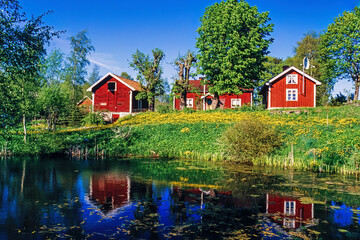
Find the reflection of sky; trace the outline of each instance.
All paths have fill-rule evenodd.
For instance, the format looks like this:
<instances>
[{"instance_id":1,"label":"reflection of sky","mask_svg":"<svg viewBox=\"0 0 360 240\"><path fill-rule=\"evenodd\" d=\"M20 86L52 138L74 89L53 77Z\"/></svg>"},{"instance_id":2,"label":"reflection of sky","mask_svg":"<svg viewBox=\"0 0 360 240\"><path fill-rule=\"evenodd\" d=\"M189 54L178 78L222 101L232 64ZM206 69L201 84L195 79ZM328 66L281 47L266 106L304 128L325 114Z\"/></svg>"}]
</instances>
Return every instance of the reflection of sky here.
<instances>
[{"instance_id":1,"label":"reflection of sky","mask_svg":"<svg viewBox=\"0 0 360 240\"><path fill-rule=\"evenodd\" d=\"M333 217L334 223L342 227L351 225L352 223L352 221L353 213L351 208L346 206L345 204L340 205L340 206L336 204L336 203L332 201L331 204L333 206L341 207L338 209L333 209Z\"/></svg>"}]
</instances>

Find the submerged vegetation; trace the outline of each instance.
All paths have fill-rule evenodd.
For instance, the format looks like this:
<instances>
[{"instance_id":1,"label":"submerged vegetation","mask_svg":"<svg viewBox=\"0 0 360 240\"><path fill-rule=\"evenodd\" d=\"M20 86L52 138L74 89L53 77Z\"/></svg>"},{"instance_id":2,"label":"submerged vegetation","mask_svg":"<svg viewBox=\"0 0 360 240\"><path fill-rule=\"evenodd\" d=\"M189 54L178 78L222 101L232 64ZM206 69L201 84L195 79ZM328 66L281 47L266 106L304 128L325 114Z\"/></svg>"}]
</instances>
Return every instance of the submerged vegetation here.
<instances>
[{"instance_id":1,"label":"submerged vegetation","mask_svg":"<svg viewBox=\"0 0 360 240\"><path fill-rule=\"evenodd\" d=\"M158 157L172 157L211 160L247 161L253 164L275 166L316 171L337 172L349 173L359 171L360 159L360 137L358 133L360 129L360 108L353 106L326 108L266 111L246 109L235 110L186 112L180 111L165 113L149 112L123 118L113 124L79 128L64 128L54 132L46 131L43 123L33 124L28 132L29 138L27 144L22 141L23 132L19 131L0 135L0 149L3 154L21 155L26 154L61 154L65 152L71 155L151 156ZM252 150L245 153L236 152L235 157L227 151L223 144L228 145L231 138L225 139L229 132L234 133L235 139L251 142ZM240 136L239 125L245 122L253 124L248 128L248 135ZM268 138L264 138L264 132L269 132ZM269 145L266 149L261 144ZM255 132L256 126L260 128Z\"/></svg>"}]
</instances>

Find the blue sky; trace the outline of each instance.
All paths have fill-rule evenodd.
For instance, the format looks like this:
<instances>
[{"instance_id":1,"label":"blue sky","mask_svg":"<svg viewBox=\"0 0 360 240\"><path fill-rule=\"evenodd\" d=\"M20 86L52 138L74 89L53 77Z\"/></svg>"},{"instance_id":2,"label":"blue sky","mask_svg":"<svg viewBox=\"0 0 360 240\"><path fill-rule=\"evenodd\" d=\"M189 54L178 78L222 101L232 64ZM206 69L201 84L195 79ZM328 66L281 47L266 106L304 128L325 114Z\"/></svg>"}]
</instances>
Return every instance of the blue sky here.
<instances>
[{"instance_id":1,"label":"blue sky","mask_svg":"<svg viewBox=\"0 0 360 240\"><path fill-rule=\"evenodd\" d=\"M210 0L185 0L181 1L165 0L146 1L142 0L127 1L121 0L109 0L103 1L85 0L19 0L25 12L37 16L49 10L55 11L44 18L46 24L52 26L57 30L67 30L60 38L53 40L51 47L60 48L64 53L69 53L69 37L75 35L80 31L86 29L96 50L90 57L90 61L101 66L100 73L104 74L108 72L120 73L124 70L135 77L136 73L129 67L129 62L133 53L138 49L145 53L150 53L152 49L159 48L163 50L166 56L164 64L164 76L170 83L177 72L171 64L178 55L186 53L188 49L196 51L195 44L197 35L196 31L200 24L199 20L207 7L218 1ZM274 41L269 50L271 56L283 58L293 55L293 50L297 41L301 40L303 34L309 31L322 32L338 16L345 11L350 11L360 2L356 0L305 0L301 1L289 0L247 0L253 6L257 6L260 12L269 11L269 16L274 26L274 31L272 35ZM335 88L334 93L341 91L345 88L350 89L352 85L342 80Z\"/></svg>"}]
</instances>

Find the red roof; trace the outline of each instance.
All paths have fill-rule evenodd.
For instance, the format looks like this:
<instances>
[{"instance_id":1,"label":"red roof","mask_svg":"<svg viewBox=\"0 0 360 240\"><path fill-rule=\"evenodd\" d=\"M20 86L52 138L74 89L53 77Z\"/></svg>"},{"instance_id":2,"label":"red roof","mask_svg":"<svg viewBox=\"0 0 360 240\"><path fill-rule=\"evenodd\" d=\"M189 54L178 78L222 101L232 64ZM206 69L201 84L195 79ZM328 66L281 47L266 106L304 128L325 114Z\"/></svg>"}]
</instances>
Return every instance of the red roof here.
<instances>
[{"instance_id":1,"label":"red roof","mask_svg":"<svg viewBox=\"0 0 360 240\"><path fill-rule=\"evenodd\" d=\"M133 88L138 91L141 91L142 90L139 82L134 81L129 79L124 78L117 75L113 74L114 75L118 78L120 79Z\"/></svg>"}]
</instances>

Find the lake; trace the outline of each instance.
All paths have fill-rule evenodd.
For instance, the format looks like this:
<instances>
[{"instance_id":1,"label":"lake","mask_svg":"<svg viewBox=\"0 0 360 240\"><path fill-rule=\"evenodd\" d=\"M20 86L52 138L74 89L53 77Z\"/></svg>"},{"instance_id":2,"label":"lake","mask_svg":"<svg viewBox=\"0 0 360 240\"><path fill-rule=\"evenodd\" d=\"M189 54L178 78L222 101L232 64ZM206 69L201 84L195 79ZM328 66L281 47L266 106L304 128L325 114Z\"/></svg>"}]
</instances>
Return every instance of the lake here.
<instances>
[{"instance_id":1,"label":"lake","mask_svg":"<svg viewBox=\"0 0 360 240\"><path fill-rule=\"evenodd\" d=\"M199 161L139 158L74 159L28 158L1 158L0 163L0 239L171 239L345 239L360 239L360 194L359 177L353 176L293 171L289 169L264 168L245 165L224 165L217 163Z\"/></svg>"}]
</instances>

